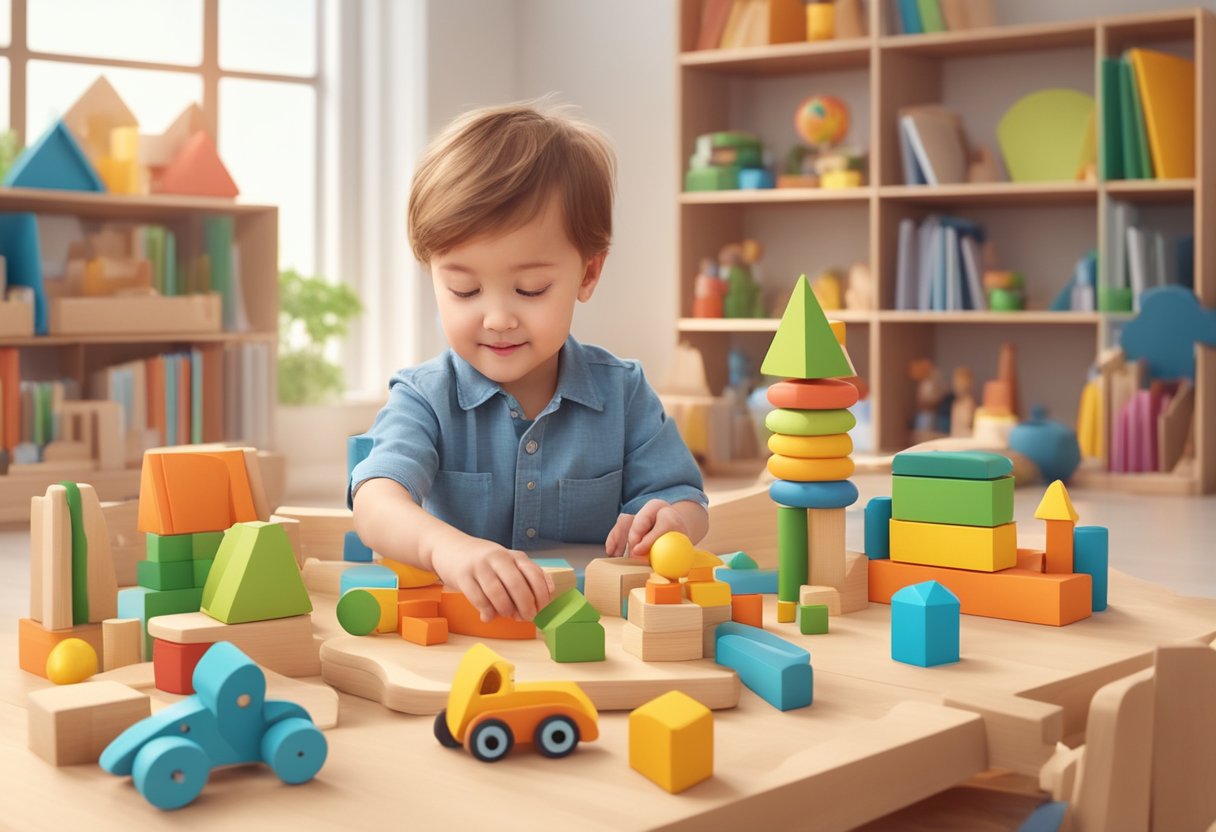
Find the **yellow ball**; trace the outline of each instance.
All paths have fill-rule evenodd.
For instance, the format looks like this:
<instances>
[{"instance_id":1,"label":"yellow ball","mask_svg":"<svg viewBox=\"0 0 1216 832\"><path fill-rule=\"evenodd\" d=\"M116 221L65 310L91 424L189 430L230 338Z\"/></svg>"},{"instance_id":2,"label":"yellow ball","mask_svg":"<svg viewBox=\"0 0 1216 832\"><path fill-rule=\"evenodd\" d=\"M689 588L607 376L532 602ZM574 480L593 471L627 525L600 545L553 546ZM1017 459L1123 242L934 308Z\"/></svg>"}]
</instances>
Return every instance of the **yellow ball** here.
<instances>
[{"instance_id":1,"label":"yellow ball","mask_svg":"<svg viewBox=\"0 0 1216 832\"><path fill-rule=\"evenodd\" d=\"M46 674L48 679L55 684L74 684L89 678L98 671L98 658L95 650L88 642L77 638L68 638L56 645L48 656L46 664Z\"/></svg>"},{"instance_id":2,"label":"yellow ball","mask_svg":"<svg viewBox=\"0 0 1216 832\"><path fill-rule=\"evenodd\" d=\"M668 532L659 537L652 546L650 552L650 563L655 572L670 580L675 580L686 575L692 567L695 559L694 547L687 536L678 532Z\"/></svg>"}]
</instances>

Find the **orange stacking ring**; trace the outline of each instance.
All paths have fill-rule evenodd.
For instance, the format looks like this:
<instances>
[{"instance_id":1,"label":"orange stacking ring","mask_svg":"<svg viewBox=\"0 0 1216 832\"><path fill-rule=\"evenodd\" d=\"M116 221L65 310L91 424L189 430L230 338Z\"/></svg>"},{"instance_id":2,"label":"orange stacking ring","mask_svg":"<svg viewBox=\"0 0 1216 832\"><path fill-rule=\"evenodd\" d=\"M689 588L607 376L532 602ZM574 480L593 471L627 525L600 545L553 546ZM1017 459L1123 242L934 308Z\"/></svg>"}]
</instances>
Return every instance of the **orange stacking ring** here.
<instances>
[{"instance_id":1,"label":"orange stacking ring","mask_svg":"<svg viewBox=\"0 0 1216 832\"><path fill-rule=\"evenodd\" d=\"M847 457L853 452L853 443L848 433L842 433L818 436L798 436L782 434L772 434L768 441L768 448L771 453L783 456L804 459L818 459Z\"/></svg>"},{"instance_id":2,"label":"orange stacking ring","mask_svg":"<svg viewBox=\"0 0 1216 832\"><path fill-rule=\"evenodd\" d=\"M774 407L790 409L811 410L842 409L850 407L857 403L859 396L858 388L846 381L835 379L816 379L814 380L788 380L775 383L767 389L767 399Z\"/></svg>"},{"instance_id":3,"label":"orange stacking ring","mask_svg":"<svg viewBox=\"0 0 1216 832\"><path fill-rule=\"evenodd\" d=\"M845 480L854 473L854 461L848 457L821 459L801 459L779 455L772 455L767 462L767 470L777 478L790 481L801 482Z\"/></svg>"}]
</instances>

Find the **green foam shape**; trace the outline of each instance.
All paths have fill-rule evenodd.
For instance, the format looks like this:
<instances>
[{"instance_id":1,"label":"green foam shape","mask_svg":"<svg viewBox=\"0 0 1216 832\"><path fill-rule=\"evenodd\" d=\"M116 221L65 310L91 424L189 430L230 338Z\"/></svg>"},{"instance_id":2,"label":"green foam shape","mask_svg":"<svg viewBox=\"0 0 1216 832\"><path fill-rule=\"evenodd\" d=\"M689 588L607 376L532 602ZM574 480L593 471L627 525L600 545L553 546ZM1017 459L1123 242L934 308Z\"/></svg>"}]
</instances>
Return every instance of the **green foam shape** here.
<instances>
[{"instance_id":1,"label":"green foam shape","mask_svg":"<svg viewBox=\"0 0 1216 832\"><path fill-rule=\"evenodd\" d=\"M561 663L601 661L605 660L605 632L603 626L597 621L568 621L559 625L547 627L543 632L544 639L553 661Z\"/></svg>"},{"instance_id":2,"label":"green foam shape","mask_svg":"<svg viewBox=\"0 0 1216 832\"><path fill-rule=\"evenodd\" d=\"M759 569L758 564L749 555L742 551L719 556L725 566L733 570L750 570Z\"/></svg>"},{"instance_id":3,"label":"green foam shape","mask_svg":"<svg viewBox=\"0 0 1216 832\"><path fill-rule=\"evenodd\" d=\"M1009 458L997 453L978 451L911 451L896 454L892 464L892 474L898 475L979 480L994 479L1011 474L1013 466Z\"/></svg>"},{"instance_id":4,"label":"green foam shape","mask_svg":"<svg viewBox=\"0 0 1216 832\"><path fill-rule=\"evenodd\" d=\"M563 593L552 601L534 617L533 622L541 631L568 623L597 623L600 618L599 611L574 587Z\"/></svg>"},{"instance_id":5,"label":"green foam shape","mask_svg":"<svg viewBox=\"0 0 1216 832\"><path fill-rule=\"evenodd\" d=\"M189 561L192 557L192 535L187 534L162 536L152 533L146 533L146 556L149 561L161 563Z\"/></svg>"},{"instance_id":6,"label":"green foam shape","mask_svg":"<svg viewBox=\"0 0 1216 832\"><path fill-rule=\"evenodd\" d=\"M191 539L191 558L198 560L214 560L224 537L224 531L202 532L189 535Z\"/></svg>"},{"instance_id":7,"label":"green foam shape","mask_svg":"<svg viewBox=\"0 0 1216 832\"><path fill-rule=\"evenodd\" d=\"M797 436L818 436L848 433L856 424L856 417L848 409L817 410L774 409L766 415L765 426L774 433Z\"/></svg>"},{"instance_id":8,"label":"green foam shape","mask_svg":"<svg viewBox=\"0 0 1216 832\"><path fill-rule=\"evenodd\" d=\"M336 607L336 615L340 624L346 632L358 636L370 635L379 623L381 612L380 605L374 596L364 588L353 588L342 595Z\"/></svg>"},{"instance_id":9,"label":"green foam shape","mask_svg":"<svg viewBox=\"0 0 1216 832\"><path fill-rule=\"evenodd\" d=\"M829 614L827 605L799 605L797 612L798 625L801 633L805 635L814 634L825 634L829 632Z\"/></svg>"},{"instance_id":10,"label":"green foam shape","mask_svg":"<svg viewBox=\"0 0 1216 832\"><path fill-rule=\"evenodd\" d=\"M200 559L191 561L193 573L193 586L201 588L205 586L209 574L214 562L213 559Z\"/></svg>"},{"instance_id":11,"label":"green foam shape","mask_svg":"<svg viewBox=\"0 0 1216 832\"><path fill-rule=\"evenodd\" d=\"M931 523L983 527L993 527L1012 522L1014 503L1014 477L1008 476L992 480L959 479L932 477L914 477L895 475L892 479L892 517L897 520Z\"/></svg>"},{"instance_id":12,"label":"green foam shape","mask_svg":"<svg viewBox=\"0 0 1216 832\"><path fill-rule=\"evenodd\" d=\"M800 276L761 367L762 374L804 379L851 377L856 374L851 362L836 338L804 274Z\"/></svg>"},{"instance_id":13,"label":"green foam shape","mask_svg":"<svg viewBox=\"0 0 1216 832\"><path fill-rule=\"evenodd\" d=\"M74 482L65 481L60 484L66 489L69 510L71 534L71 565L72 611L73 625L87 624L90 616L88 593L88 548L82 514L82 503L78 485Z\"/></svg>"},{"instance_id":14,"label":"green foam shape","mask_svg":"<svg viewBox=\"0 0 1216 832\"><path fill-rule=\"evenodd\" d=\"M234 524L226 533L212 566L203 590L201 611L223 623L232 624L288 617L312 612L312 605L293 554L286 532L281 525L258 521Z\"/></svg>"},{"instance_id":15,"label":"green foam shape","mask_svg":"<svg viewBox=\"0 0 1216 832\"><path fill-rule=\"evenodd\" d=\"M193 562L187 561L162 563L144 560L137 563L137 582L139 586L157 590L171 590L195 587L193 567Z\"/></svg>"}]
</instances>

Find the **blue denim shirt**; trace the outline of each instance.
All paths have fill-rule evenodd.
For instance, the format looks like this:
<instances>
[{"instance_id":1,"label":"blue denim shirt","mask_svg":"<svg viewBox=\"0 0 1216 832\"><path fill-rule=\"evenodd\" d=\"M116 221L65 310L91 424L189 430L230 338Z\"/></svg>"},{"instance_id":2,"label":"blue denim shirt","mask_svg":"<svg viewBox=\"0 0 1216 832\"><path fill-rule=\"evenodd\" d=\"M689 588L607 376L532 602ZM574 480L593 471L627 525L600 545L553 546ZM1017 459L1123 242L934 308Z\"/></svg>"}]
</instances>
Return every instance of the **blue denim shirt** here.
<instances>
[{"instance_id":1,"label":"blue denim shirt","mask_svg":"<svg viewBox=\"0 0 1216 832\"><path fill-rule=\"evenodd\" d=\"M636 361L623 360L598 347L582 345L570 336L561 350L556 394L535 420L528 421L516 400L451 350L419 366L398 372L390 382L390 397L368 433L374 439L370 454L352 470L347 503L357 486L368 479L384 477L400 483L431 514L465 532L515 549L532 550L543 542L602 543L620 513L636 513L648 500L707 502L699 469Z\"/></svg>"}]
</instances>

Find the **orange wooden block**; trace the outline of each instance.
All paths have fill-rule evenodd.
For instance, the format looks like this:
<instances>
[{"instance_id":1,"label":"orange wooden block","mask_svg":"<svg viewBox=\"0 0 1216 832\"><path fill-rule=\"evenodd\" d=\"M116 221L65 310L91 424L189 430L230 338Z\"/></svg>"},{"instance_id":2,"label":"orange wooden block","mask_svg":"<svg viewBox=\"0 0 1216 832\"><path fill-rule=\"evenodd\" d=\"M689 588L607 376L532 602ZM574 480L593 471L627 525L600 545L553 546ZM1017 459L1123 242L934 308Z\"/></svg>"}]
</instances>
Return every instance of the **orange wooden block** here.
<instances>
[{"instance_id":1,"label":"orange wooden block","mask_svg":"<svg viewBox=\"0 0 1216 832\"><path fill-rule=\"evenodd\" d=\"M163 534L183 534L227 529L235 522L231 511L229 474L223 462L202 454L180 453L162 454L163 474L170 507L170 521L173 527Z\"/></svg>"},{"instance_id":2,"label":"orange wooden block","mask_svg":"<svg viewBox=\"0 0 1216 832\"><path fill-rule=\"evenodd\" d=\"M79 638L92 645L99 658L104 655L101 623L84 624L61 630L46 630L39 623L27 618L21 618L18 622L18 639L19 665L21 669L44 678L46 677L46 663L51 650L59 643L69 638Z\"/></svg>"},{"instance_id":3,"label":"orange wooden block","mask_svg":"<svg viewBox=\"0 0 1216 832\"><path fill-rule=\"evenodd\" d=\"M869 601L890 603L891 596L902 587L935 579L957 596L963 613L1016 621L1061 626L1089 617L1091 613L1092 593L1091 575L1085 574L1042 574L1015 567L992 573L904 563L883 559L869 561Z\"/></svg>"},{"instance_id":4,"label":"orange wooden block","mask_svg":"<svg viewBox=\"0 0 1216 832\"><path fill-rule=\"evenodd\" d=\"M235 198L239 193L239 189L221 160L214 142L205 130L199 130L191 137L171 163L154 175L152 191L158 193Z\"/></svg>"},{"instance_id":5,"label":"orange wooden block","mask_svg":"<svg viewBox=\"0 0 1216 832\"><path fill-rule=\"evenodd\" d=\"M437 603L440 599L443 589L442 585L437 584L424 587L408 588L398 588L398 603L410 601L433 601Z\"/></svg>"},{"instance_id":6,"label":"orange wooden block","mask_svg":"<svg viewBox=\"0 0 1216 832\"><path fill-rule=\"evenodd\" d=\"M688 583L709 582L716 580L713 570L721 563L713 565L694 567L690 568L685 578Z\"/></svg>"},{"instance_id":7,"label":"orange wooden block","mask_svg":"<svg viewBox=\"0 0 1216 832\"><path fill-rule=\"evenodd\" d=\"M258 514L249 479L246 455L242 448L229 451L217 451L207 452L205 456L215 459L223 463L228 473L230 508L233 522L249 522L269 519Z\"/></svg>"},{"instance_id":8,"label":"orange wooden block","mask_svg":"<svg viewBox=\"0 0 1216 832\"><path fill-rule=\"evenodd\" d=\"M397 606L399 619L403 617L413 617L426 618L439 616L439 602L436 600L413 600L399 601Z\"/></svg>"},{"instance_id":9,"label":"orange wooden block","mask_svg":"<svg viewBox=\"0 0 1216 832\"><path fill-rule=\"evenodd\" d=\"M448 638L449 627L448 620L441 617L422 617L406 616L401 618L399 629L401 637L405 640L418 645L425 646L446 642Z\"/></svg>"},{"instance_id":10,"label":"orange wooden block","mask_svg":"<svg viewBox=\"0 0 1216 832\"><path fill-rule=\"evenodd\" d=\"M195 667L212 644L208 642L183 644L153 638L153 663L155 687L160 690L176 694L189 695L195 693L192 680Z\"/></svg>"},{"instance_id":11,"label":"orange wooden block","mask_svg":"<svg viewBox=\"0 0 1216 832\"><path fill-rule=\"evenodd\" d=\"M1066 520L1046 520L1046 551L1044 571L1048 573L1059 573L1068 574L1073 572L1073 541L1074 523Z\"/></svg>"},{"instance_id":12,"label":"orange wooden block","mask_svg":"<svg viewBox=\"0 0 1216 832\"><path fill-rule=\"evenodd\" d=\"M163 472L162 455L145 453L142 463L140 493L138 509L138 530L162 535L169 534L166 530L172 527L168 496L165 486Z\"/></svg>"},{"instance_id":13,"label":"orange wooden block","mask_svg":"<svg viewBox=\"0 0 1216 832\"><path fill-rule=\"evenodd\" d=\"M731 609L732 616L731 620L759 628L763 628L763 596L759 594L733 595Z\"/></svg>"},{"instance_id":14,"label":"orange wooden block","mask_svg":"<svg viewBox=\"0 0 1216 832\"><path fill-rule=\"evenodd\" d=\"M1018 549L1016 567L1022 569L1032 572L1040 573L1044 572L1044 560L1045 556L1044 552L1040 550L1024 549Z\"/></svg>"},{"instance_id":15,"label":"orange wooden block","mask_svg":"<svg viewBox=\"0 0 1216 832\"><path fill-rule=\"evenodd\" d=\"M660 583L648 581L645 587L645 599L648 604L681 604L684 599L684 587L678 582Z\"/></svg>"},{"instance_id":16,"label":"orange wooden block","mask_svg":"<svg viewBox=\"0 0 1216 832\"><path fill-rule=\"evenodd\" d=\"M536 626L530 621L517 621L496 615L490 622L482 622L478 611L462 593L454 591L444 590L440 597L440 615L447 619L449 632L465 635L488 638L524 640L536 638Z\"/></svg>"},{"instance_id":17,"label":"orange wooden block","mask_svg":"<svg viewBox=\"0 0 1216 832\"><path fill-rule=\"evenodd\" d=\"M787 409L818 410L850 408L859 400L859 391L857 387L843 380L831 379L816 379L812 380L789 380L778 382L770 386L766 392L768 400L774 407Z\"/></svg>"}]
</instances>

